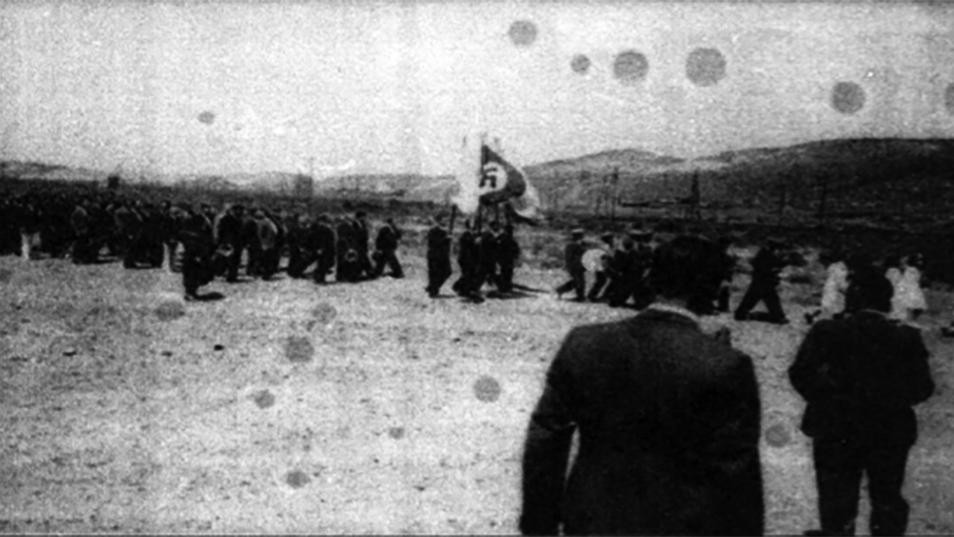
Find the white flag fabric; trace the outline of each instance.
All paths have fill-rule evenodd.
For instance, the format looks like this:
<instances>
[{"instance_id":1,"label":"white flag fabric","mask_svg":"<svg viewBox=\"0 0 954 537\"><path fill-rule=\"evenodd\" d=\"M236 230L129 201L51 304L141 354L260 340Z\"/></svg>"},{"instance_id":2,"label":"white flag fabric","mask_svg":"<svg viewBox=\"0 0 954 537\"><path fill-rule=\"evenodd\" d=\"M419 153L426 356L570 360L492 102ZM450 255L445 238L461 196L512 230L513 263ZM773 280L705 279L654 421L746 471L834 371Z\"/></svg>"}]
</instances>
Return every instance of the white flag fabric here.
<instances>
[{"instance_id":1,"label":"white flag fabric","mask_svg":"<svg viewBox=\"0 0 954 537\"><path fill-rule=\"evenodd\" d=\"M463 215L471 215L476 213L480 202L478 188L480 177L480 170L479 153L468 145L468 137L464 137L457 171L458 193L451 200Z\"/></svg>"}]
</instances>

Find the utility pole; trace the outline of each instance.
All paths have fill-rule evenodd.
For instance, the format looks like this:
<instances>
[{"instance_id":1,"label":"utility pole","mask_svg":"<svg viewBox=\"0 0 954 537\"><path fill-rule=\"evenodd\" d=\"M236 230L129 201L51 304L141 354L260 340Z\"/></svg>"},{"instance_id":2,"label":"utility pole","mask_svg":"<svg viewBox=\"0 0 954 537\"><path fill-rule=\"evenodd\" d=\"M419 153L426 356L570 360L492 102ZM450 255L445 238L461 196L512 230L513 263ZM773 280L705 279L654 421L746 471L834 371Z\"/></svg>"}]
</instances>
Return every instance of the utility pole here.
<instances>
[{"instance_id":1,"label":"utility pole","mask_svg":"<svg viewBox=\"0 0 954 537\"><path fill-rule=\"evenodd\" d=\"M616 207L618 203L618 193L619 171L619 166L615 167L611 177L611 188L610 211L611 223L615 225Z\"/></svg>"},{"instance_id":2,"label":"utility pole","mask_svg":"<svg viewBox=\"0 0 954 537\"><path fill-rule=\"evenodd\" d=\"M777 216L778 223L781 223L786 205L787 201L787 190L788 184L787 179L783 179L783 182L781 186Z\"/></svg>"}]
</instances>

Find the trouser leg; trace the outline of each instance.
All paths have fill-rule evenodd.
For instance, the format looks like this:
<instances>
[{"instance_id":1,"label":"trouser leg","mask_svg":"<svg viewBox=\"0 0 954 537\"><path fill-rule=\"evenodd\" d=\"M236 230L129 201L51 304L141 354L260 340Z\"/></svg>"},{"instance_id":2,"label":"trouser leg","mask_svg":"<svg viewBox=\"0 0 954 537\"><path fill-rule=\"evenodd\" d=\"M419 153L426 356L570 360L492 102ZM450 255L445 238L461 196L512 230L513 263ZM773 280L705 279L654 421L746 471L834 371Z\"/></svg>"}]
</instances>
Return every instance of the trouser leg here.
<instances>
[{"instance_id":1,"label":"trouser leg","mask_svg":"<svg viewBox=\"0 0 954 537\"><path fill-rule=\"evenodd\" d=\"M394 251L388 251L385 255L385 259L389 269L393 278L401 278L404 276L403 269Z\"/></svg>"},{"instance_id":2,"label":"trouser leg","mask_svg":"<svg viewBox=\"0 0 954 537\"><path fill-rule=\"evenodd\" d=\"M736 319L744 319L751 311L754 307L762 298L762 286L758 281L753 281L749 286L734 314Z\"/></svg>"},{"instance_id":3,"label":"trouser leg","mask_svg":"<svg viewBox=\"0 0 954 537\"><path fill-rule=\"evenodd\" d=\"M779 298L776 286L772 285L767 285L762 298L765 303L771 318L776 319L783 319L786 317Z\"/></svg>"},{"instance_id":4,"label":"trouser leg","mask_svg":"<svg viewBox=\"0 0 954 537\"><path fill-rule=\"evenodd\" d=\"M907 526L909 514L909 505L901 494L909 448L907 445L880 445L869 449L865 459L865 468L868 478L868 488L871 506L870 529L872 535L903 535Z\"/></svg>"},{"instance_id":5,"label":"trouser leg","mask_svg":"<svg viewBox=\"0 0 954 537\"><path fill-rule=\"evenodd\" d=\"M588 299L592 301L597 300L607 281L607 275L605 271L597 271L595 274L595 279L593 284L588 294Z\"/></svg>"},{"instance_id":6,"label":"trouser leg","mask_svg":"<svg viewBox=\"0 0 954 537\"><path fill-rule=\"evenodd\" d=\"M852 443L835 440L817 440L813 441L813 453L818 493L818 507L822 531L834 535L853 535L855 530L855 521L858 511L859 490L861 481L863 463L858 448Z\"/></svg>"},{"instance_id":7,"label":"trouser leg","mask_svg":"<svg viewBox=\"0 0 954 537\"><path fill-rule=\"evenodd\" d=\"M513 288L513 282L512 284L514 268L511 264L504 264L500 266L499 286L499 290L508 294Z\"/></svg>"}]
</instances>

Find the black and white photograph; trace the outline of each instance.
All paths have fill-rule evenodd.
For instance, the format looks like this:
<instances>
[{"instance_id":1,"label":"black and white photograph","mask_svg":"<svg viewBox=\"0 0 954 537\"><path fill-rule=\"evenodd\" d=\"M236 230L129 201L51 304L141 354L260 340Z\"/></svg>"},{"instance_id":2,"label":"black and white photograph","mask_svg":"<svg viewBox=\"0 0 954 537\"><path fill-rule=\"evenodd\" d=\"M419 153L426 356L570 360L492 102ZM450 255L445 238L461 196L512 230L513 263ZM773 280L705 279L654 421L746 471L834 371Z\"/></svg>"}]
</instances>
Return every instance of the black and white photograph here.
<instances>
[{"instance_id":1,"label":"black and white photograph","mask_svg":"<svg viewBox=\"0 0 954 537\"><path fill-rule=\"evenodd\" d=\"M938 535L954 534L954 36L954 1L347 0L5 0L0 9L0 533L670 535Z\"/></svg>"}]
</instances>

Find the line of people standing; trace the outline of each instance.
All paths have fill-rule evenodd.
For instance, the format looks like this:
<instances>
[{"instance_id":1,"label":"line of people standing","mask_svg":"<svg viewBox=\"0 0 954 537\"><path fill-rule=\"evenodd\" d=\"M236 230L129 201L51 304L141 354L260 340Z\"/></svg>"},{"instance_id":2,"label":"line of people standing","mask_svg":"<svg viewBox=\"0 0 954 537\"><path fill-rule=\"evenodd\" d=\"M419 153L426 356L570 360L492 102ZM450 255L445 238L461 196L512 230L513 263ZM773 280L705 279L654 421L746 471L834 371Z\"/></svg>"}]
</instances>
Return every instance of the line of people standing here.
<instances>
[{"instance_id":1,"label":"line of people standing","mask_svg":"<svg viewBox=\"0 0 954 537\"><path fill-rule=\"evenodd\" d=\"M403 233L390 218L379 228L373 250L371 246L371 227L364 211L333 219L324 213L316 216L269 210L264 206L247 209L241 204L227 204L220 210L208 203L173 203L167 200L157 204L122 192L74 189L67 191L30 190L0 199L0 254L17 254L26 259L36 258L38 249L53 257L69 257L76 264L91 264L119 257L126 268L158 268L164 265L171 271L182 271L186 299L198 298L198 288L216 277L224 277L227 282L238 282L242 258L247 259L245 275L268 280L281 270L280 263L284 254L288 256L287 274L294 278L304 278L309 267L314 266L310 276L317 283L325 283L332 273L336 281L355 282L387 275L401 279L405 274L396 253Z\"/></svg>"}]
</instances>

